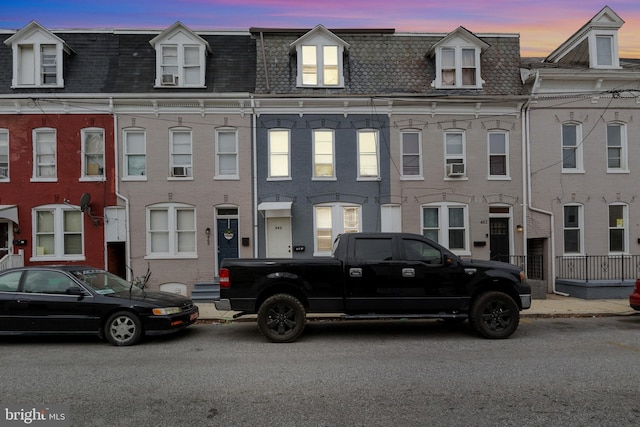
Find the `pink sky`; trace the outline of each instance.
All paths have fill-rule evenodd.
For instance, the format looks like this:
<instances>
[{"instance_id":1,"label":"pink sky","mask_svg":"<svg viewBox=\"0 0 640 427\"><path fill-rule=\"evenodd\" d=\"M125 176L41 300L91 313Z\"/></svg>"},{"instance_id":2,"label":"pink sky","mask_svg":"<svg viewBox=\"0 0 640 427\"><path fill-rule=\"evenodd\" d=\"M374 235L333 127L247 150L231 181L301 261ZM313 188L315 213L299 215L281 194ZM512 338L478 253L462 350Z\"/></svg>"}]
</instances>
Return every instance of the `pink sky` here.
<instances>
[{"instance_id":1,"label":"pink sky","mask_svg":"<svg viewBox=\"0 0 640 427\"><path fill-rule=\"evenodd\" d=\"M484 2L476 0L437 1L429 0L326 0L317 2L305 0L110 0L103 2L80 0L1 0L0 29L20 29L33 19L49 29L88 28L116 28L120 29L165 28L179 20L194 30L244 30L253 27L311 28L320 23L329 28L392 28L400 32L449 32L461 25L475 33L518 33L521 37L521 56L546 56L566 40L605 6L612 8L625 22L619 33L620 57L640 58L640 0L616 0L605 3L601 0L539 0L535 2L519 0L493 0Z\"/></svg>"}]
</instances>

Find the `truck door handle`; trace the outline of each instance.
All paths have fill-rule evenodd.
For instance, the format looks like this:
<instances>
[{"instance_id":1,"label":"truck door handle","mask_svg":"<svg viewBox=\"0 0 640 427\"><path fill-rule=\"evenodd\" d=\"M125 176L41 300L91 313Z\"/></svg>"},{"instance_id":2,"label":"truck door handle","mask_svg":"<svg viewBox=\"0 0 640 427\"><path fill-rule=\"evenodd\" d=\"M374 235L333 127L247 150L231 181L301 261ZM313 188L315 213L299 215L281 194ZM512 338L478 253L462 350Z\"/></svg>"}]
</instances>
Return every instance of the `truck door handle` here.
<instances>
[{"instance_id":1,"label":"truck door handle","mask_svg":"<svg viewBox=\"0 0 640 427\"><path fill-rule=\"evenodd\" d=\"M412 278L415 277L415 269L413 268L403 268L402 271L402 277L408 278Z\"/></svg>"},{"instance_id":2,"label":"truck door handle","mask_svg":"<svg viewBox=\"0 0 640 427\"><path fill-rule=\"evenodd\" d=\"M362 277L362 269L360 268L351 268L349 271L350 278L351 277L357 278Z\"/></svg>"}]
</instances>

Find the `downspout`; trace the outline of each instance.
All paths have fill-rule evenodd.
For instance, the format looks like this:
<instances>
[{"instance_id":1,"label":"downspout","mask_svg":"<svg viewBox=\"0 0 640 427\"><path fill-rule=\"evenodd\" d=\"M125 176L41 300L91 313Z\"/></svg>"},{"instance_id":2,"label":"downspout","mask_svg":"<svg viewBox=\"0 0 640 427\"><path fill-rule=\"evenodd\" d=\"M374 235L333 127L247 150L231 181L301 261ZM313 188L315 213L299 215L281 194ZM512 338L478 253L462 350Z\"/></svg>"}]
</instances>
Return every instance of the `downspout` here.
<instances>
[{"instance_id":1,"label":"downspout","mask_svg":"<svg viewBox=\"0 0 640 427\"><path fill-rule=\"evenodd\" d=\"M265 75L266 89L267 93L271 93L270 92L269 73L268 70L266 58L266 49L265 51L263 32L261 31L260 33L261 47L263 59L263 64Z\"/></svg>"},{"instance_id":2,"label":"downspout","mask_svg":"<svg viewBox=\"0 0 640 427\"><path fill-rule=\"evenodd\" d=\"M530 130L530 117L531 101L533 97L533 93L524 105L523 122L524 126L523 139L523 156L526 152L526 191L527 197L526 199L527 209L545 215L549 216L550 224L550 242L551 262L550 262L552 293L564 296L570 296L556 290L555 277L556 277L555 256L555 220L553 212L534 207L532 204L531 167L531 153ZM537 72L532 92L538 87L539 79L539 73ZM525 217L524 225L525 236L526 236L527 222ZM526 208L524 213L526 217Z\"/></svg>"},{"instance_id":3,"label":"downspout","mask_svg":"<svg viewBox=\"0 0 640 427\"><path fill-rule=\"evenodd\" d=\"M257 132L256 128L257 124L257 117L255 105L255 100L253 95L251 95L252 123L252 167L253 207L252 211L253 225L254 258L258 258L258 190L257 186L258 182L257 169Z\"/></svg>"},{"instance_id":4,"label":"downspout","mask_svg":"<svg viewBox=\"0 0 640 427\"><path fill-rule=\"evenodd\" d=\"M115 192L116 196L125 202L125 250L126 266L130 267L126 269L127 280L131 281L133 278L131 274L131 266L130 249L131 245L130 240L129 213L129 199L121 194L119 191L119 183L120 179L119 170L119 158L118 149L119 141L118 118L117 114L113 110L113 103L111 109L114 119L114 145L115 167Z\"/></svg>"}]
</instances>

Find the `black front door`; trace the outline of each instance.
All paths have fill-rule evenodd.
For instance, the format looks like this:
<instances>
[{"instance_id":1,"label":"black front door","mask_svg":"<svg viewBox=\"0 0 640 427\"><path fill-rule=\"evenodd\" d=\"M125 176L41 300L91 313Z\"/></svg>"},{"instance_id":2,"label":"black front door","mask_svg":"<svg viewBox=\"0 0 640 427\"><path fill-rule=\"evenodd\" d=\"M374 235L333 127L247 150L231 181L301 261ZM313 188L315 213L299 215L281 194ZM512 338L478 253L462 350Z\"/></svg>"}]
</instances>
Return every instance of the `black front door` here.
<instances>
[{"instance_id":1,"label":"black front door","mask_svg":"<svg viewBox=\"0 0 640 427\"><path fill-rule=\"evenodd\" d=\"M490 218L490 256L491 260L509 262L510 258L509 225L509 218Z\"/></svg>"},{"instance_id":2,"label":"black front door","mask_svg":"<svg viewBox=\"0 0 640 427\"><path fill-rule=\"evenodd\" d=\"M230 218L226 219L217 219L217 258L218 266L220 266L221 261L226 258L238 258L239 254L238 243L238 219L233 219Z\"/></svg>"}]
</instances>

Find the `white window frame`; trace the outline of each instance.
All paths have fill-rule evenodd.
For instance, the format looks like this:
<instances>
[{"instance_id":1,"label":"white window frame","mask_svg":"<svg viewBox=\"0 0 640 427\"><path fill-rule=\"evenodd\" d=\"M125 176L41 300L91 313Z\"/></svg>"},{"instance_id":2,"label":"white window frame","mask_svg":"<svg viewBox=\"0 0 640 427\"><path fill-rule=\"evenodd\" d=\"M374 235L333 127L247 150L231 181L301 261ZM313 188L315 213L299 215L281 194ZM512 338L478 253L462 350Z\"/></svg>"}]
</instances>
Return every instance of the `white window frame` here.
<instances>
[{"instance_id":1,"label":"white window frame","mask_svg":"<svg viewBox=\"0 0 640 427\"><path fill-rule=\"evenodd\" d=\"M464 130L456 129L449 129L444 132L443 137L444 167L444 174L445 180L460 180L460 178L449 177L447 173L447 165L451 163L464 163L464 174L462 179L467 179L468 171L468 164L466 158L466 133ZM453 152L450 151L450 145L448 142L450 136L458 136L459 134L461 141L461 153Z\"/></svg>"},{"instance_id":2,"label":"white window frame","mask_svg":"<svg viewBox=\"0 0 640 427\"><path fill-rule=\"evenodd\" d=\"M191 128L181 127L169 129L169 169L168 180L193 180L193 132ZM176 135L188 135L188 144L184 144L180 141L176 141ZM176 168L184 168L184 176L176 173ZM177 148L183 146L188 148L188 152L180 152ZM186 160L178 160L183 158Z\"/></svg>"},{"instance_id":3,"label":"white window frame","mask_svg":"<svg viewBox=\"0 0 640 427\"><path fill-rule=\"evenodd\" d=\"M561 124L561 157L562 173L584 173L583 158L582 124L573 122L566 122ZM565 126L570 126L575 127L575 141L568 141L572 144L570 146L565 139ZM567 167L564 160L568 159L567 153L572 151L575 158L575 167Z\"/></svg>"},{"instance_id":4,"label":"white window frame","mask_svg":"<svg viewBox=\"0 0 640 427\"><path fill-rule=\"evenodd\" d=\"M362 231L362 205L346 203L327 203L323 204L314 205L313 215L314 233L314 256L331 256L333 242L339 234ZM324 248L320 247L319 242L320 237L319 233L324 230L324 239L327 243ZM330 212L330 217L320 218L319 211ZM355 215L357 218L349 218L349 215Z\"/></svg>"},{"instance_id":5,"label":"white window frame","mask_svg":"<svg viewBox=\"0 0 640 427\"><path fill-rule=\"evenodd\" d=\"M238 131L234 128L218 128L215 132L215 179L237 180L240 179L239 174ZM222 140L221 135L233 135L233 147L221 146L221 142L227 142ZM227 165L233 163L233 171L223 171L221 165L223 164Z\"/></svg>"},{"instance_id":6,"label":"white window frame","mask_svg":"<svg viewBox=\"0 0 640 427\"><path fill-rule=\"evenodd\" d=\"M357 148L358 152L357 163L357 181L375 181L380 180L380 157L379 134L378 130L374 129L361 129L357 131ZM368 147L367 145L369 141L364 138L369 136L373 136L374 140L374 147ZM375 159L375 171L369 171L373 164L372 159Z\"/></svg>"},{"instance_id":7,"label":"white window frame","mask_svg":"<svg viewBox=\"0 0 640 427\"><path fill-rule=\"evenodd\" d=\"M336 180L335 159L335 131L331 129L322 129L312 129L312 136L313 151L312 158L312 180ZM325 144L330 143L330 153L318 153L322 143ZM323 166L325 167L330 166L331 172L330 174L318 174L318 169ZM325 160L330 156L330 161ZM323 136L328 138L320 138Z\"/></svg>"},{"instance_id":8,"label":"white window frame","mask_svg":"<svg viewBox=\"0 0 640 427\"><path fill-rule=\"evenodd\" d=\"M481 78L481 49L476 46L465 44L453 44L451 45L443 45L436 49L436 75L435 86L439 89L458 89L462 88L477 89L481 89L483 82ZM463 71L473 69L474 84L464 84ZM464 53L472 50L474 63L471 65L464 63L465 56ZM452 70L454 74L454 79L451 83L447 83L444 78L445 70ZM445 53L453 52L453 64L449 64L445 63Z\"/></svg>"},{"instance_id":9,"label":"white window frame","mask_svg":"<svg viewBox=\"0 0 640 427\"><path fill-rule=\"evenodd\" d=\"M291 180L291 133L290 129L274 128L268 130L268 176L267 180L271 181L284 180ZM284 141L276 141L276 137L282 138L286 135L286 146L278 144ZM284 167L286 167L286 171L276 174L275 170L279 167ZM279 146L275 147L277 143Z\"/></svg>"},{"instance_id":10,"label":"white window frame","mask_svg":"<svg viewBox=\"0 0 640 427\"><path fill-rule=\"evenodd\" d=\"M57 131L53 128L41 127L43 128L37 128L32 130L33 152L33 169L31 181L34 182L57 182ZM41 143L48 142L41 139L46 134L53 135L53 153L48 154L42 154ZM39 167L53 167L53 174L49 176L41 176L39 172ZM53 156L53 162L47 162L39 160L41 156Z\"/></svg>"},{"instance_id":11,"label":"white window frame","mask_svg":"<svg viewBox=\"0 0 640 427\"><path fill-rule=\"evenodd\" d=\"M134 181L147 181L147 168L146 137L146 129L133 127L123 129L123 180ZM143 174L136 175L130 174L129 162L130 159L135 157L141 157L144 161L144 167ZM140 136L142 137L142 151L135 151L131 146L134 142L129 138L133 135Z\"/></svg>"},{"instance_id":12,"label":"white window frame","mask_svg":"<svg viewBox=\"0 0 640 427\"><path fill-rule=\"evenodd\" d=\"M420 220L421 234L435 241L448 248L457 255L463 256L471 254L470 247L469 208L467 204L448 202L434 203L425 204L420 207ZM464 230L463 244L463 248L450 248L450 230ZM463 219L463 226L451 226L449 212L452 209L462 209ZM438 215L436 227L425 224L424 217L424 213L425 209L432 209L436 210ZM429 229L433 233L427 233Z\"/></svg>"},{"instance_id":13,"label":"white window frame","mask_svg":"<svg viewBox=\"0 0 640 427\"><path fill-rule=\"evenodd\" d=\"M0 182L5 182L10 180L10 153L9 134L9 130L5 128L0 128Z\"/></svg>"},{"instance_id":14,"label":"white window frame","mask_svg":"<svg viewBox=\"0 0 640 427\"><path fill-rule=\"evenodd\" d=\"M422 150L422 131L415 129L405 129L400 132L400 144L401 168L400 172L402 180L423 180ZM406 141L404 137L409 135L415 135L417 138L417 152L408 152L407 147L407 143L413 141ZM415 174L407 174L406 171L409 161L408 159L416 159L417 165L417 170Z\"/></svg>"},{"instance_id":15,"label":"white window frame","mask_svg":"<svg viewBox=\"0 0 640 427\"><path fill-rule=\"evenodd\" d=\"M53 204L38 206L32 209L33 250L32 254L31 261L80 261L85 260L84 229L84 217L79 207L66 205ZM72 254L65 254L65 238L79 235L81 244L80 253ZM39 212L52 214L52 230L42 230L39 226ZM65 217L66 214L78 215L80 230L70 230L64 228L69 224ZM45 246L39 246L40 239L48 236L53 236L53 254L43 253Z\"/></svg>"},{"instance_id":16,"label":"white window frame","mask_svg":"<svg viewBox=\"0 0 640 427\"><path fill-rule=\"evenodd\" d=\"M192 205L181 203L159 203L147 207L146 212L146 250L147 254L145 259L192 259L197 258L197 223L196 208ZM166 223L163 228L152 228L153 212L166 213ZM191 213L192 217L192 226L188 228L180 229L179 218L181 212L186 213ZM166 251L162 251L154 250L154 235L164 237L167 249ZM180 247L180 240L181 234L192 241L192 246L191 250L182 250Z\"/></svg>"},{"instance_id":17,"label":"white window frame","mask_svg":"<svg viewBox=\"0 0 640 427\"><path fill-rule=\"evenodd\" d=\"M104 181L106 178L106 168L105 145L106 141L105 136L105 130L101 128L92 127L90 128L85 128L81 130L82 151L81 170L81 181ZM90 153L89 150L87 138L93 134L101 134L101 148L99 152L94 153ZM88 168L95 168L97 164L98 170L98 174L88 174ZM93 158L95 162L89 160Z\"/></svg>"},{"instance_id":18,"label":"white window frame","mask_svg":"<svg viewBox=\"0 0 640 427\"><path fill-rule=\"evenodd\" d=\"M609 254L612 255L628 254L629 246L628 212L628 205L623 203L613 203L608 205L608 213L607 217L608 221L608 246ZM612 232L621 232L623 241L623 246L622 250L612 250ZM617 207L622 208L622 218L616 218L612 217L612 207ZM611 223L615 220L615 224Z\"/></svg>"},{"instance_id":19,"label":"white window frame","mask_svg":"<svg viewBox=\"0 0 640 427\"><path fill-rule=\"evenodd\" d=\"M509 143L509 134L507 131L499 130L490 130L487 134L487 151L488 157L487 162L488 179L493 180L510 180ZM492 157L500 157L504 158L505 173L496 175L492 174L491 167L491 163ZM492 135L499 135L504 136L504 152L493 151L492 142Z\"/></svg>"},{"instance_id":20,"label":"white window frame","mask_svg":"<svg viewBox=\"0 0 640 427\"><path fill-rule=\"evenodd\" d=\"M627 151L628 147L627 128L625 124L614 122L606 124L606 151L607 173L629 173L628 162L628 153ZM615 127L619 128L619 141L614 141L611 140L610 127ZM617 152L620 163L618 167L612 167L611 164L612 157L611 156L612 152ZM613 144L617 142L620 144L618 146Z\"/></svg>"},{"instance_id":21,"label":"white window frame","mask_svg":"<svg viewBox=\"0 0 640 427\"><path fill-rule=\"evenodd\" d=\"M344 75L344 51L350 46L323 26L319 25L291 44L291 49L295 49L296 54L297 72L296 83L297 87L320 88L344 88L345 84Z\"/></svg>"},{"instance_id":22,"label":"white window frame","mask_svg":"<svg viewBox=\"0 0 640 427\"><path fill-rule=\"evenodd\" d=\"M617 31L610 32L608 31L594 31L589 34L589 46L590 68L601 69L615 69L620 68L618 49L618 42ZM608 55L603 62L601 54L604 53ZM607 46L607 52L602 52L603 46ZM604 40L605 44L601 44Z\"/></svg>"},{"instance_id":23,"label":"white window frame","mask_svg":"<svg viewBox=\"0 0 640 427\"><path fill-rule=\"evenodd\" d=\"M563 235L562 234L563 252L566 255L584 255L584 208L582 204L576 204L572 203L563 205L562 217ZM567 251L567 241L566 234L568 231L577 232L578 239L579 239L577 251ZM577 209L575 221L578 225L567 224L567 208L575 208Z\"/></svg>"}]
</instances>

